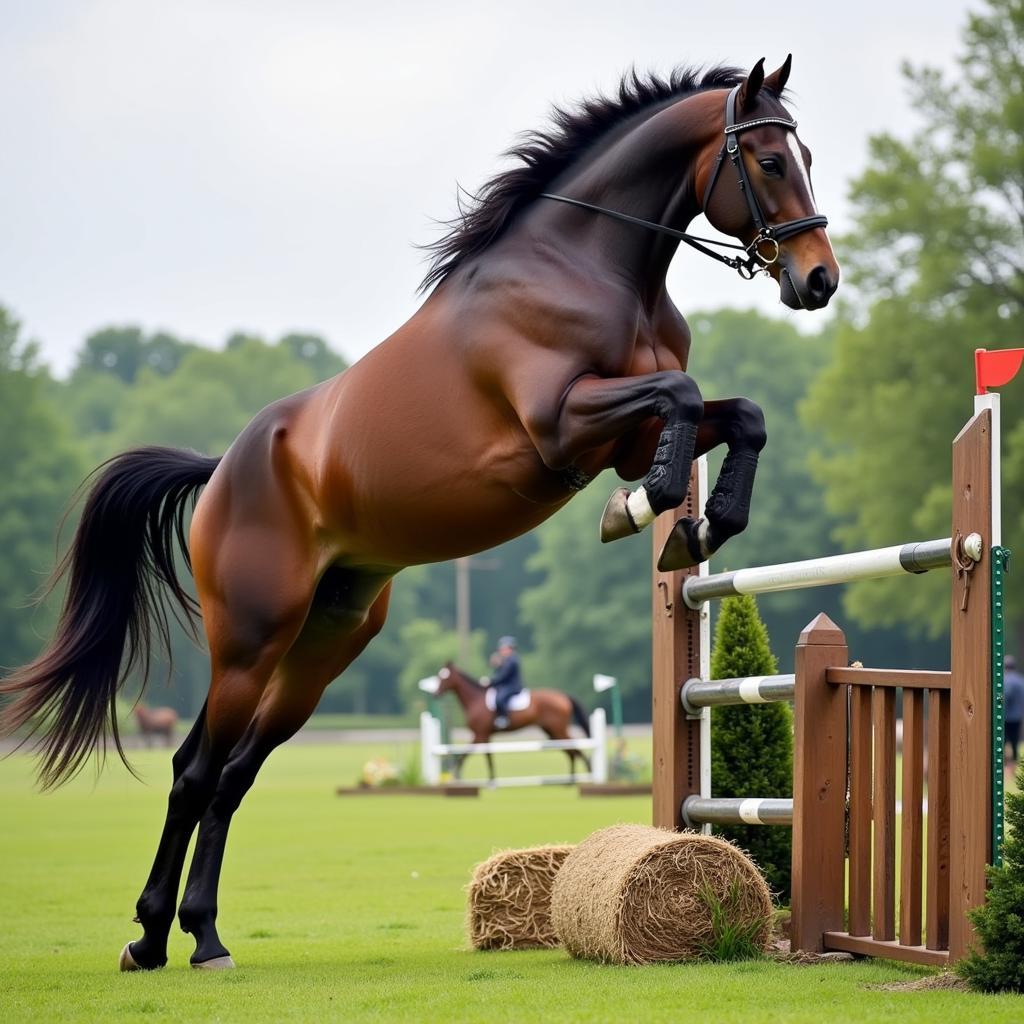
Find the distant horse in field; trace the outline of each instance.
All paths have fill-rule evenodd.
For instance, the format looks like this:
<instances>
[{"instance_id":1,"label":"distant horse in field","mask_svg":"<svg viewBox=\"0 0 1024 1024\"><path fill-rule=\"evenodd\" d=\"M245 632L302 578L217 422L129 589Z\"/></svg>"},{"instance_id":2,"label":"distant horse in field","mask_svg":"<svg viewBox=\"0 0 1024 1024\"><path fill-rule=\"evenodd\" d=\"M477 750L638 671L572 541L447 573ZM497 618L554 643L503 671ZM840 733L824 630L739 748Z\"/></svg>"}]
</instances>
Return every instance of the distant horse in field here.
<instances>
[{"instance_id":1,"label":"distant horse in field","mask_svg":"<svg viewBox=\"0 0 1024 1024\"><path fill-rule=\"evenodd\" d=\"M167 707L149 708L139 702L134 709L134 714L137 720L140 731L149 747L151 740L153 736L163 736L167 746L171 745L179 716L173 708Z\"/></svg>"},{"instance_id":2,"label":"distant horse in field","mask_svg":"<svg viewBox=\"0 0 1024 1024\"><path fill-rule=\"evenodd\" d=\"M533 725L540 727L551 740L571 740L569 729L573 722L582 729L585 736L590 737L589 722L585 711L575 698L561 691L550 689L532 689L528 690L529 702L525 707L516 709L514 702L509 709L507 727L495 729L496 712L488 697L488 688L449 662L438 671L436 697L450 691L455 694L463 710L467 727L472 733L472 743L487 743L495 732L511 732ZM565 750L570 762L570 774L575 775L577 757L583 760L586 771L590 772L590 762L582 751ZM456 755L454 773L456 778L460 778L467 754ZM488 752L484 755L487 761L489 780L494 781L496 777L492 754Z\"/></svg>"},{"instance_id":3,"label":"distant horse in field","mask_svg":"<svg viewBox=\"0 0 1024 1024\"><path fill-rule=\"evenodd\" d=\"M681 240L749 278L762 272L777 282L782 302L793 309L825 307L837 286L839 270L810 186L810 158L781 99L790 69L789 59L778 69L678 71L669 78L626 76L615 95L555 113L552 127L529 135L512 153L518 163L489 180L435 246L427 299L410 320L343 374L265 408L220 458L153 446L127 452L105 463L94 482L62 570L70 575L56 637L37 659L4 680L6 732L32 724L43 733L40 778L49 787L70 778L104 740L107 718L116 738L115 698L123 682L148 662L151 632L167 638L167 595L185 617L200 612L211 657L209 698L175 756L166 823L136 912L144 934L121 951L122 970L163 967L186 853L197 825L198 837L177 916L195 940L194 967L233 967L216 927L218 885L230 821L269 753L305 723L327 685L354 660L384 625L392 579L404 567L468 555L515 538L547 519L606 468L642 485L613 491L600 526L603 540L637 533L685 498L693 458L721 444L728 451L703 517L679 519L660 557L664 569L697 564L746 525L758 455L767 440L761 410L747 398L706 401L686 370L691 333L666 290L666 272ZM684 230L701 213L735 242L708 243ZM194 603L177 575L178 548L186 552L199 596ZM188 509L203 486L187 533Z\"/></svg>"}]
</instances>

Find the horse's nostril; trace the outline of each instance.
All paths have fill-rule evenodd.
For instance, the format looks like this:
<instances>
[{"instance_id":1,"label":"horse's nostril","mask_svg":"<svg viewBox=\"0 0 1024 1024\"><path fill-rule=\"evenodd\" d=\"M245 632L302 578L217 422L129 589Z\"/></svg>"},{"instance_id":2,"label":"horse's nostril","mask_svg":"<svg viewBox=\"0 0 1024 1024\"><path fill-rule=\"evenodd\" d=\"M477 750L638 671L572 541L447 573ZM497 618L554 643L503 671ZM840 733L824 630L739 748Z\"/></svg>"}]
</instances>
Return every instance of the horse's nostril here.
<instances>
[{"instance_id":1,"label":"horse's nostril","mask_svg":"<svg viewBox=\"0 0 1024 1024\"><path fill-rule=\"evenodd\" d=\"M822 265L817 265L809 274L807 278L807 285L810 296L816 301L821 301L829 297L835 289L826 268Z\"/></svg>"}]
</instances>

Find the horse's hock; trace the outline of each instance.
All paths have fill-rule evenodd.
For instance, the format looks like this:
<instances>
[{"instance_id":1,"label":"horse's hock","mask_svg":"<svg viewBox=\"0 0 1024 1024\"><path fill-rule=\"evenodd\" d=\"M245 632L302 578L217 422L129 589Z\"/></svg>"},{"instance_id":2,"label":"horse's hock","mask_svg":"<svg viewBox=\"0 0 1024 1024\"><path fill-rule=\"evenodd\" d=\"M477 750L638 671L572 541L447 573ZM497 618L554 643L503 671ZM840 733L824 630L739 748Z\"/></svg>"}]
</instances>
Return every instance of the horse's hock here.
<instances>
[{"instance_id":1,"label":"horse's hock","mask_svg":"<svg viewBox=\"0 0 1024 1024\"><path fill-rule=\"evenodd\" d=\"M769 888L759 870L745 854L721 838L693 833L678 833L642 825L617 825L591 834L566 859L555 880L550 913L557 937L572 956L626 965L685 961L712 954L724 920L732 934L744 935L753 949L767 950L771 938L773 909Z\"/></svg>"},{"instance_id":2,"label":"horse's hock","mask_svg":"<svg viewBox=\"0 0 1024 1024\"><path fill-rule=\"evenodd\" d=\"M654 824L669 829L743 823L793 827L792 949L816 952L835 950L941 966L962 958L974 939L968 911L984 902L986 863L998 863L1002 831L1002 580L1007 554L1000 545L998 397L979 388L974 415L952 444L953 499L950 538L710 576L698 569L654 573L653 780ZM795 674L753 679L709 680L710 640L709 602L734 593L774 592L932 570L950 573L951 657L948 673L851 667L843 631L821 614L801 634L795 652ZM795 731L794 798L711 798L710 717L712 706L793 700ZM655 523L655 556L678 515L698 515L706 482L698 466L686 504ZM903 692L903 767L899 806L896 779L897 689Z\"/></svg>"}]
</instances>

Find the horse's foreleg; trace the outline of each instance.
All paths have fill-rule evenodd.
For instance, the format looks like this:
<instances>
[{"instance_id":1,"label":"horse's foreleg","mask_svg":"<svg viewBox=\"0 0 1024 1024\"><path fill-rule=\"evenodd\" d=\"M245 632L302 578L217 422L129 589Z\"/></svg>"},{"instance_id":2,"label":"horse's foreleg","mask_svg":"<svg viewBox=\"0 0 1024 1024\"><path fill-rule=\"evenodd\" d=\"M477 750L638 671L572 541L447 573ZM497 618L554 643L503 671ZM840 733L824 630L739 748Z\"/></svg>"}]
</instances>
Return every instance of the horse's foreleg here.
<instances>
[{"instance_id":1,"label":"horse's foreleg","mask_svg":"<svg viewBox=\"0 0 1024 1024\"><path fill-rule=\"evenodd\" d=\"M767 440L763 412L756 404L746 398L734 398L707 403L698 434L697 453L702 454L723 443L729 447L719 475L705 506L704 514L700 519L683 518L676 523L663 548L657 566L663 571L686 567L704 561L726 541L746 528L759 455Z\"/></svg>"},{"instance_id":2,"label":"horse's foreleg","mask_svg":"<svg viewBox=\"0 0 1024 1024\"><path fill-rule=\"evenodd\" d=\"M634 377L613 379L586 377L577 380L564 396L558 414L548 420L536 415L525 420L541 456L549 467L563 472L572 487L578 489L590 481L574 464L576 459L588 452L613 443L657 416L663 424L654 459L641 486L632 493L621 487L610 497L601 521L601 540L607 542L636 533L654 521L657 514L680 505L687 492L698 427L703 415L703 401L696 383L683 371L662 371Z\"/></svg>"},{"instance_id":3,"label":"horse's foreleg","mask_svg":"<svg viewBox=\"0 0 1024 1024\"><path fill-rule=\"evenodd\" d=\"M496 774L493 756L491 752L487 750L486 757L488 768L488 775L490 783L493 785L496 779Z\"/></svg>"}]
</instances>

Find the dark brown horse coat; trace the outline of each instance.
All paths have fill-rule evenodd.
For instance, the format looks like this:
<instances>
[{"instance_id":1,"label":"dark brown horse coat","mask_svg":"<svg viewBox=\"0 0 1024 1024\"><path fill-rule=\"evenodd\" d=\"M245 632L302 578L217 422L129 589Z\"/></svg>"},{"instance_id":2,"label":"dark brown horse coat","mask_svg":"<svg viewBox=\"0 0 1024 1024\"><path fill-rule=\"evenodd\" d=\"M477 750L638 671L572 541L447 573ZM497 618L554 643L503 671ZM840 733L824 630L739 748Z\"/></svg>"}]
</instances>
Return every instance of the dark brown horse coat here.
<instances>
[{"instance_id":1,"label":"dark brown horse coat","mask_svg":"<svg viewBox=\"0 0 1024 1024\"><path fill-rule=\"evenodd\" d=\"M231 965L215 926L218 877L230 819L267 755L306 721L329 682L340 674L384 625L392 577L405 566L466 555L501 543L544 522L600 471L612 467L625 479L645 478L637 512L618 498L619 522L628 532L683 501L692 457L722 443L730 449L702 528L690 522L676 557L701 556L745 525L756 460L766 436L760 410L746 398L705 402L686 370L691 332L665 290L665 274L678 244L672 238L540 196L552 192L681 229L697 216L722 144L726 96L736 88L737 116L749 122L740 138L741 159L768 221L778 223L815 214L808 174L809 155L790 128L780 99L789 61L766 79L761 62L750 72L679 73L670 80L626 78L616 99L591 101L519 147L520 166L493 179L437 249L430 295L412 319L342 375L270 406L256 417L220 460L164 449L141 449L112 459L94 483L67 565L71 583L56 637L44 654L2 684L19 698L5 711L5 727L46 722L42 776L51 785L73 773L99 741L125 666L146 658L148 634L163 614L150 580L163 581L184 608L189 600L175 573L175 549L190 498L204 485L187 540L212 665L208 703L176 756L168 815L152 870L136 908L145 933L122 953L122 968L162 966L189 838L198 823L200 833L179 911L181 926L196 937L196 965ZM828 303L839 273L826 233L819 226L785 239L768 269L788 306L816 308ZM703 210L718 229L749 244L756 232L735 172L725 165Z\"/></svg>"}]
</instances>

